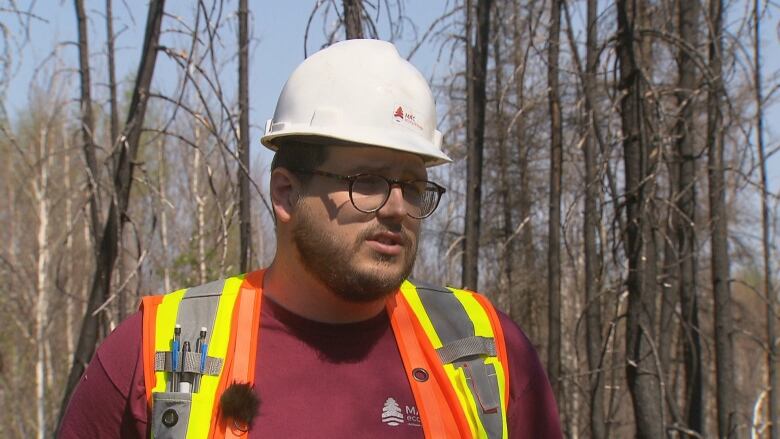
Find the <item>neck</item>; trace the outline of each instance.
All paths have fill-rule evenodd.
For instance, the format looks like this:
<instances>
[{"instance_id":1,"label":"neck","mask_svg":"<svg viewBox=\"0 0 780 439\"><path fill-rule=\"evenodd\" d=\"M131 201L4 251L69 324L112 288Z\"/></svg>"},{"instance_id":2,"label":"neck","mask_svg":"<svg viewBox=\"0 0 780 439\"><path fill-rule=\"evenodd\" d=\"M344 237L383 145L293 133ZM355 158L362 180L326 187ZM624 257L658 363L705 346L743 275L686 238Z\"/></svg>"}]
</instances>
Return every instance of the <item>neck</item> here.
<instances>
[{"instance_id":1,"label":"neck","mask_svg":"<svg viewBox=\"0 0 780 439\"><path fill-rule=\"evenodd\" d=\"M327 323L351 323L369 319L381 313L385 306L385 299L380 299L366 303L347 301L338 296L317 278L313 276L296 261L283 261L278 254L265 273L263 284L263 294L268 296L278 304L290 311L302 317L312 320Z\"/></svg>"}]
</instances>

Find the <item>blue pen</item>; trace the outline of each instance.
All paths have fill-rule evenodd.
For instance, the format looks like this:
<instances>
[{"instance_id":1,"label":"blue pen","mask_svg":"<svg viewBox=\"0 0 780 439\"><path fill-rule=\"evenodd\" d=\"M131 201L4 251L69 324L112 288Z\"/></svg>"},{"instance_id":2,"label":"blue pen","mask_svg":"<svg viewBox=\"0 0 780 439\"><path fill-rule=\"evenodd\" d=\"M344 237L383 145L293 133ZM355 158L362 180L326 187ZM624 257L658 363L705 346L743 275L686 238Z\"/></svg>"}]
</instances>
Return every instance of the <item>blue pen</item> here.
<instances>
[{"instance_id":1,"label":"blue pen","mask_svg":"<svg viewBox=\"0 0 780 439\"><path fill-rule=\"evenodd\" d=\"M179 386L179 362L180 348L181 326L178 324L176 324L174 330L174 336L172 344L171 361L172 368L171 377L171 392L178 392Z\"/></svg>"},{"instance_id":2,"label":"blue pen","mask_svg":"<svg viewBox=\"0 0 780 439\"><path fill-rule=\"evenodd\" d=\"M196 348L195 352L200 354L199 373L196 375L194 385L194 392L199 392L200 382L203 373L205 369L205 365L207 354L207 345L206 341L207 327L201 327L199 337L196 342Z\"/></svg>"}]
</instances>

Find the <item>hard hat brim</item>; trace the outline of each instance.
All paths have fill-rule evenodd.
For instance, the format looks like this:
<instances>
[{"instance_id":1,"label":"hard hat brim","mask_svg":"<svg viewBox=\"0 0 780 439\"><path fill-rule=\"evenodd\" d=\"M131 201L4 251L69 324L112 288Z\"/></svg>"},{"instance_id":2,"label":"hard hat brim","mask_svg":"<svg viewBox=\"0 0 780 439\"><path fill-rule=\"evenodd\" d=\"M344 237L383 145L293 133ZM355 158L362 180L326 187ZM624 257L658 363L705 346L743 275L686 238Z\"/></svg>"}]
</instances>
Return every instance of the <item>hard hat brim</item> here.
<instances>
[{"instance_id":1,"label":"hard hat brim","mask_svg":"<svg viewBox=\"0 0 780 439\"><path fill-rule=\"evenodd\" d=\"M308 144L325 145L332 144L361 146L372 146L386 148L414 154L423 158L426 167L431 167L453 162L451 158L436 148L432 148L430 143L425 143L417 136L401 132L393 133L386 133L380 138L372 134L372 130L362 130L358 127L349 130L349 136L339 135L344 130L335 130L331 132L325 127L320 127L313 131L310 126L304 129L284 129L264 135L261 139L261 143L268 148L275 151L289 141L297 141ZM437 130L436 134L440 136Z\"/></svg>"}]
</instances>

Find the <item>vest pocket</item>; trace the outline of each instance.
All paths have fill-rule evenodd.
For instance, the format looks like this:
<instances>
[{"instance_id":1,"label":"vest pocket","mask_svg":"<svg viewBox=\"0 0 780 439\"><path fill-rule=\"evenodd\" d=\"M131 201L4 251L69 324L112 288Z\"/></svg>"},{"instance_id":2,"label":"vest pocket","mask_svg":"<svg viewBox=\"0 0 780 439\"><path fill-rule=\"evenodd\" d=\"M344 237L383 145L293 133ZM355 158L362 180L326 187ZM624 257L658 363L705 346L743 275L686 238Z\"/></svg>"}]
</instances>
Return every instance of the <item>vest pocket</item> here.
<instances>
[{"instance_id":1,"label":"vest pocket","mask_svg":"<svg viewBox=\"0 0 780 439\"><path fill-rule=\"evenodd\" d=\"M156 439L174 439L186 437L189 418L192 402L192 394L181 392L161 392L152 394L152 437Z\"/></svg>"}]
</instances>

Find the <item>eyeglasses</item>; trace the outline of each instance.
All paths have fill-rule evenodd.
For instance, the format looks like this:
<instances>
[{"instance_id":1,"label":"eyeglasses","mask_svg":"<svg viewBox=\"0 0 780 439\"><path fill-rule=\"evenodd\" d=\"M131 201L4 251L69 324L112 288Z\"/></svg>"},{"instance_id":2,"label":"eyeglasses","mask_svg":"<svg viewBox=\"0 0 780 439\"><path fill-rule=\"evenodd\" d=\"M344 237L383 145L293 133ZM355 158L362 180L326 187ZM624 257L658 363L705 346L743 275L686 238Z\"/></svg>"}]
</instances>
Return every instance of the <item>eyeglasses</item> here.
<instances>
[{"instance_id":1,"label":"eyeglasses","mask_svg":"<svg viewBox=\"0 0 780 439\"><path fill-rule=\"evenodd\" d=\"M411 218L421 219L429 217L436 209L446 189L436 183L425 180L415 180L405 181L372 174L341 175L318 170L289 169L291 172L328 177L348 182L350 200L357 210L366 213L372 213L381 209L386 203L389 198L392 186L397 185L401 188L403 196L407 209L407 213Z\"/></svg>"}]
</instances>

